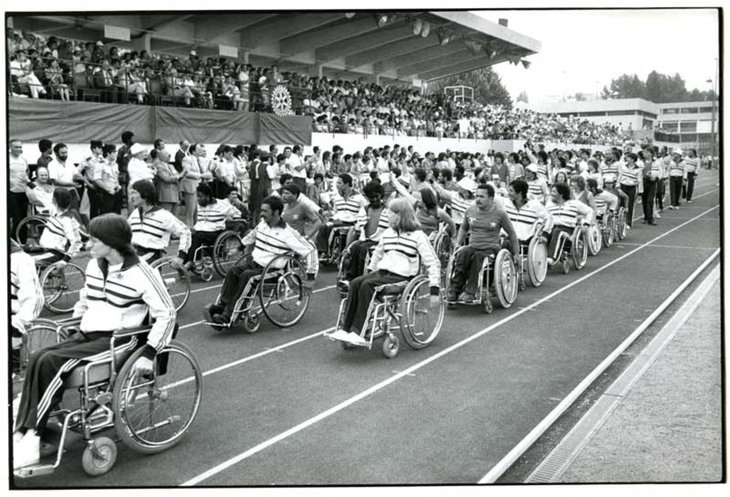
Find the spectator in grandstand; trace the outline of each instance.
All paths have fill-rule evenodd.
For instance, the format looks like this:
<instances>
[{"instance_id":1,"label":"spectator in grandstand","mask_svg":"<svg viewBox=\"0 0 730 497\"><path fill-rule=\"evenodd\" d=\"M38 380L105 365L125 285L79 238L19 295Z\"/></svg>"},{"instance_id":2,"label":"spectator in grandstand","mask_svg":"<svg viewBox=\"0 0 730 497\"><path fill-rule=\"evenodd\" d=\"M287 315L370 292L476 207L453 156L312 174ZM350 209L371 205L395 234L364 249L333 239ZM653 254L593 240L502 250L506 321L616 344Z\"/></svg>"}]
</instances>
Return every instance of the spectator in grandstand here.
<instances>
[{"instance_id":1,"label":"spectator in grandstand","mask_svg":"<svg viewBox=\"0 0 730 497\"><path fill-rule=\"evenodd\" d=\"M117 87L115 85L112 69L109 60L104 58L101 62L101 66L96 68L93 77L94 88L102 90L102 101L109 103L118 103Z\"/></svg>"},{"instance_id":2,"label":"spectator in grandstand","mask_svg":"<svg viewBox=\"0 0 730 497\"><path fill-rule=\"evenodd\" d=\"M8 166L9 192L8 196L9 206L9 216L11 223L11 233L13 233L22 219L27 216L29 202L25 192L29 182L28 164L26 160L23 156L23 146L21 141L13 138L9 143L9 152Z\"/></svg>"},{"instance_id":3,"label":"spectator in grandstand","mask_svg":"<svg viewBox=\"0 0 730 497\"><path fill-rule=\"evenodd\" d=\"M171 213L176 214L177 207L180 202L180 182L184 175L184 172L178 172L173 165L169 162L170 156L166 149L157 153L157 159L155 163L158 197L158 202L161 207Z\"/></svg>"},{"instance_id":4,"label":"spectator in grandstand","mask_svg":"<svg viewBox=\"0 0 730 497\"><path fill-rule=\"evenodd\" d=\"M33 71L32 63L28 58L25 50L18 50L15 55L11 56L10 63L10 73L12 82L18 83L18 91L22 91L26 89L32 98L36 98L47 93L37 76Z\"/></svg>"},{"instance_id":5,"label":"spectator in grandstand","mask_svg":"<svg viewBox=\"0 0 730 497\"><path fill-rule=\"evenodd\" d=\"M64 72L59 64L59 60L55 58L51 60L49 67L46 68L45 73L45 79L48 83L52 95L57 95L62 101L70 101L70 89L66 81Z\"/></svg>"}]
</instances>

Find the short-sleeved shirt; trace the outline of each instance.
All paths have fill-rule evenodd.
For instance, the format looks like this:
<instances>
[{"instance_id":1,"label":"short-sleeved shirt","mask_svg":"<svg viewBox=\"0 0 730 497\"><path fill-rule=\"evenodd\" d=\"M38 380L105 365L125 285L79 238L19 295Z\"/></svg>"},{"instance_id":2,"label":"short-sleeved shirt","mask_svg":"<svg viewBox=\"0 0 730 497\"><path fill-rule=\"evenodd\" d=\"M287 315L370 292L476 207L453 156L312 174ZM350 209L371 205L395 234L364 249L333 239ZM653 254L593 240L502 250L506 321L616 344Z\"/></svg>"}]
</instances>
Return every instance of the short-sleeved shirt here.
<instances>
[{"instance_id":1,"label":"short-sleeved shirt","mask_svg":"<svg viewBox=\"0 0 730 497\"><path fill-rule=\"evenodd\" d=\"M317 214L310 203L302 201L304 196L300 194L300 198L291 204L285 204L282 214L282 217L287 224L300 234L304 234L305 226L309 223L315 222L319 219Z\"/></svg>"},{"instance_id":2,"label":"short-sleeved shirt","mask_svg":"<svg viewBox=\"0 0 730 497\"><path fill-rule=\"evenodd\" d=\"M470 234L469 245L479 249L499 249L501 245L499 236L501 228L510 224L510 221L506 212L494 206L486 211L482 211L475 205L467 208L464 219L469 221Z\"/></svg>"},{"instance_id":3,"label":"short-sleeved shirt","mask_svg":"<svg viewBox=\"0 0 730 497\"><path fill-rule=\"evenodd\" d=\"M74 181L73 177L77 172L77 168L72 164L68 162L62 164L58 161L54 159L48 165L49 176L51 180L58 181L68 184Z\"/></svg>"},{"instance_id":4,"label":"short-sleeved shirt","mask_svg":"<svg viewBox=\"0 0 730 497\"><path fill-rule=\"evenodd\" d=\"M24 193L29 180L27 172L28 166L27 161L22 156L16 157L9 155L9 186L10 192L17 193Z\"/></svg>"}]
</instances>

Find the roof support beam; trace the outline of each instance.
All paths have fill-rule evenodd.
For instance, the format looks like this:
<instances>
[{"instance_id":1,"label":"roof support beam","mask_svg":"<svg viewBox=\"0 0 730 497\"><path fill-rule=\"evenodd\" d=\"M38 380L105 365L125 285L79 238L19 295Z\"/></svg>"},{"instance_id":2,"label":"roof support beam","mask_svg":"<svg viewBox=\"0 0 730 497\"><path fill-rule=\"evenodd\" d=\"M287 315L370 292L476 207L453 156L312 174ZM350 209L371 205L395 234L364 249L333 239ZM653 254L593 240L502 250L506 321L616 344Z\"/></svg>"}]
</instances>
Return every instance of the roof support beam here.
<instances>
[{"instance_id":1,"label":"roof support beam","mask_svg":"<svg viewBox=\"0 0 730 497\"><path fill-rule=\"evenodd\" d=\"M338 19L337 16L331 13L324 13L322 14L284 14L278 15L275 20L245 31L241 33L241 42L244 47L254 48L272 43L293 35L299 34L307 31L330 23Z\"/></svg>"},{"instance_id":2,"label":"roof support beam","mask_svg":"<svg viewBox=\"0 0 730 497\"><path fill-rule=\"evenodd\" d=\"M438 42L435 36L431 36L425 39L420 36L414 36L410 30L410 36L405 39L384 46L374 47L346 58L347 65L351 67L356 67L367 64L383 61L392 57L409 54L414 51L429 47L434 47L438 46Z\"/></svg>"},{"instance_id":3,"label":"roof support beam","mask_svg":"<svg viewBox=\"0 0 730 497\"><path fill-rule=\"evenodd\" d=\"M371 16L366 17L342 24L306 32L283 39L280 44L282 55L291 55L312 50L349 38L362 35L378 28Z\"/></svg>"},{"instance_id":4,"label":"roof support beam","mask_svg":"<svg viewBox=\"0 0 730 497\"><path fill-rule=\"evenodd\" d=\"M202 40L211 40L216 38L221 35L235 32L276 16L275 14L267 13L256 14L255 12L250 14L243 14L221 15L214 14L206 15L204 19L195 22L195 38Z\"/></svg>"},{"instance_id":5,"label":"roof support beam","mask_svg":"<svg viewBox=\"0 0 730 497\"><path fill-rule=\"evenodd\" d=\"M389 58L375 64L374 67L375 72L386 72L390 70L397 70L405 66L434 59L446 55L455 53L463 50L463 45L459 43L451 43L445 46L433 46L410 52L406 52L404 55L394 56L389 49L388 54Z\"/></svg>"},{"instance_id":6,"label":"roof support beam","mask_svg":"<svg viewBox=\"0 0 730 497\"><path fill-rule=\"evenodd\" d=\"M318 61L323 62L329 61L386 45L401 40L413 37L412 28L404 23L401 22L389 29L380 29L370 33L351 39L345 43L336 43L317 49L315 53L315 57Z\"/></svg>"},{"instance_id":7,"label":"roof support beam","mask_svg":"<svg viewBox=\"0 0 730 497\"><path fill-rule=\"evenodd\" d=\"M474 60L475 56L471 55L463 46L459 52L438 57L425 61L401 67L398 71L399 77L404 77L419 74L423 72L436 70L442 67L447 67L459 63Z\"/></svg>"},{"instance_id":8,"label":"roof support beam","mask_svg":"<svg viewBox=\"0 0 730 497\"><path fill-rule=\"evenodd\" d=\"M426 81L430 81L466 72L488 66L492 66L507 60L507 56L498 56L494 59L485 56L479 58L461 62L454 65L445 66L431 71L424 72L419 74L419 79Z\"/></svg>"}]
</instances>

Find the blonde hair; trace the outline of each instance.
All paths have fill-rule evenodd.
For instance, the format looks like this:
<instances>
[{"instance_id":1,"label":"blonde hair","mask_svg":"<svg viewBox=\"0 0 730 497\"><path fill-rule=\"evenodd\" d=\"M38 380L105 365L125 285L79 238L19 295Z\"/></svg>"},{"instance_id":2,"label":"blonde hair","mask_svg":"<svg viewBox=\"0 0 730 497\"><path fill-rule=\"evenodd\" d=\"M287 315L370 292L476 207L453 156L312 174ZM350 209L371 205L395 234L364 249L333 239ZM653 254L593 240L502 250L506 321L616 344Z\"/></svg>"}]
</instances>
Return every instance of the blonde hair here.
<instances>
[{"instance_id":1,"label":"blonde hair","mask_svg":"<svg viewBox=\"0 0 730 497\"><path fill-rule=\"evenodd\" d=\"M397 231L402 232L412 232L420 229L421 225L417 219L415 212L410 202L403 198L397 198L392 200L387 208L397 216L396 226L393 228Z\"/></svg>"}]
</instances>

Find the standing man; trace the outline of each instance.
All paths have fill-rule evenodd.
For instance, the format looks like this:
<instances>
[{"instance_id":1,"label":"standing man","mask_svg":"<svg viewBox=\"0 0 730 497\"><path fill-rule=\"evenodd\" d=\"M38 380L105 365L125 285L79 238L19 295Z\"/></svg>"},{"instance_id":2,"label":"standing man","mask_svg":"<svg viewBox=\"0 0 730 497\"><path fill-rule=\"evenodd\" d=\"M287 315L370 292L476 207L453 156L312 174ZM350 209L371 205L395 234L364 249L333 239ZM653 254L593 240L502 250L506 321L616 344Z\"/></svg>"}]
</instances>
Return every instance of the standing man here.
<instances>
[{"instance_id":1,"label":"standing man","mask_svg":"<svg viewBox=\"0 0 730 497\"><path fill-rule=\"evenodd\" d=\"M116 158L119 172L119 182L122 187L122 198L127 199L127 188L129 183L128 170L127 171L128 164L131 158L130 150L133 144L136 142L134 133L131 131L124 131L121 136L122 144L118 149Z\"/></svg>"},{"instance_id":2,"label":"standing man","mask_svg":"<svg viewBox=\"0 0 730 497\"><path fill-rule=\"evenodd\" d=\"M659 162L655 157L655 151L652 146L648 146L643 151L644 164L642 173L643 177L644 190L642 196L642 200L644 216L643 223L651 225L656 225L654 218L654 208L655 198L657 194L657 184L661 177L661 166Z\"/></svg>"},{"instance_id":3,"label":"standing man","mask_svg":"<svg viewBox=\"0 0 730 497\"><path fill-rule=\"evenodd\" d=\"M305 164L302 155L303 151L301 145L295 145L293 148L293 152L288 159L289 168L294 180L294 184L298 186L301 192L306 191L306 183L307 173Z\"/></svg>"},{"instance_id":4,"label":"standing man","mask_svg":"<svg viewBox=\"0 0 730 497\"><path fill-rule=\"evenodd\" d=\"M13 234L21 220L27 216L29 202L25 192L29 182L28 171L28 164L26 160L23 156L22 143L20 140L14 139L9 142L10 147L9 164L9 192L8 196L9 218L11 222L10 234Z\"/></svg>"},{"instance_id":5,"label":"standing man","mask_svg":"<svg viewBox=\"0 0 730 497\"><path fill-rule=\"evenodd\" d=\"M38 143L38 147L41 154L36 163L36 167L47 167L53 158L53 141L46 139L41 139ZM31 171L31 175L33 178L33 171Z\"/></svg>"},{"instance_id":6,"label":"standing man","mask_svg":"<svg viewBox=\"0 0 730 497\"><path fill-rule=\"evenodd\" d=\"M672 155L672 159L669 164L668 170L670 190L670 197L671 205L668 206L668 209L678 209L680 205L680 198L682 189L686 184L687 178L685 170L685 162L682 158L682 150L678 148L674 148Z\"/></svg>"},{"instance_id":7,"label":"standing man","mask_svg":"<svg viewBox=\"0 0 730 497\"><path fill-rule=\"evenodd\" d=\"M99 203L98 198L101 192L98 189L98 185L96 185L94 179L96 175L96 170L101 167L104 161L102 152L103 144L101 140L92 140L90 143L90 148L92 155L88 157L79 165L78 170L84 177L89 204L89 219L93 218L100 214L99 209Z\"/></svg>"},{"instance_id":8,"label":"standing man","mask_svg":"<svg viewBox=\"0 0 730 497\"><path fill-rule=\"evenodd\" d=\"M177 172L179 173L183 171L183 160L188 154L188 150L191 144L187 140L183 140L179 142L179 150L175 153L174 166Z\"/></svg>"},{"instance_id":9,"label":"standing man","mask_svg":"<svg viewBox=\"0 0 730 497\"><path fill-rule=\"evenodd\" d=\"M251 184L250 188L249 209L252 214L252 222L256 223L259 216L262 200L268 195L271 185L267 172L268 161L263 159L267 158L260 155L255 155L251 161L249 175Z\"/></svg>"},{"instance_id":10,"label":"standing man","mask_svg":"<svg viewBox=\"0 0 730 497\"><path fill-rule=\"evenodd\" d=\"M699 159L697 155L697 151L694 149L689 149L688 153L689 157L685 158L684 162L685 166L684 167L687 179L686 186L686 193L685 188L683 185L683 198L686 198L688 204L692 202L692 197L694 185L699 169Z\"/></svg>"},{"instance_id":11,"label":"standing man","mask_svg":"<svg viewBox=\"0 0 730 497\"><path fill-rule=\"evenodd\" d=\"M204 171L200 164L199 159L205 152L204 145L200 144L192 144L189 148L189 155L183 159L183 169L184 175L180 182L180 189L184 204L183 220L190 229L195 225L195 214L197 210L197 188L200 183L201 179L212 179L211 173Z\"/></svg>"},{"instance_id":12,"label":"standing man","mask_svg":"<svg viewBox=\"0 0 730 497\"><path fill-rule=\"evenodd\" d=\"M78 211L80 204L80 197L79 190L83 191L83 177L78 172L76 167L72 163L67 163L68 155L68 147L63 143L57 143L54 147L54 160L49 163L48 168L51 181L56 187L60 187L69 190L72 196L70 209Z\"/></svg>"},{"instance_id":13,"label":"standing man","mask_svg":"<svg viewBox=\"0 0 730 497\"><path fill-rule=\"evenodd\" d=\"M111 213L119 214L121 211L121 186L119 182L119 178L118 167L116 161L116 146L113 144L104 144L101 148L101 161L95 166L91 180L96 188L94 201L92 204L92 218L102 214Z\"/></svg>"}]
</instances>

